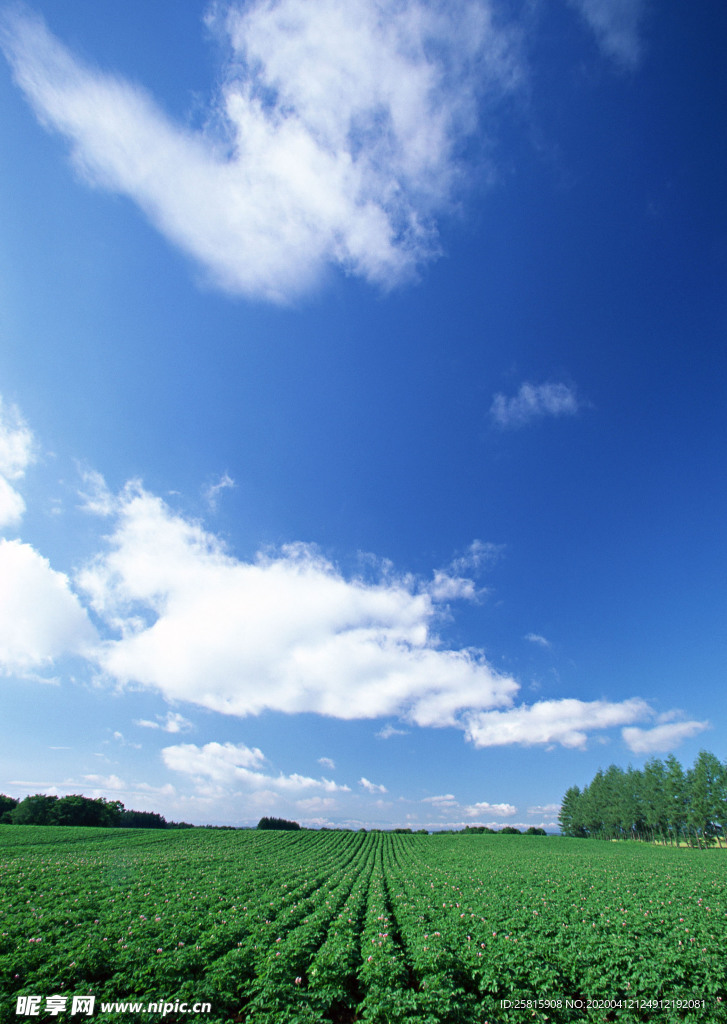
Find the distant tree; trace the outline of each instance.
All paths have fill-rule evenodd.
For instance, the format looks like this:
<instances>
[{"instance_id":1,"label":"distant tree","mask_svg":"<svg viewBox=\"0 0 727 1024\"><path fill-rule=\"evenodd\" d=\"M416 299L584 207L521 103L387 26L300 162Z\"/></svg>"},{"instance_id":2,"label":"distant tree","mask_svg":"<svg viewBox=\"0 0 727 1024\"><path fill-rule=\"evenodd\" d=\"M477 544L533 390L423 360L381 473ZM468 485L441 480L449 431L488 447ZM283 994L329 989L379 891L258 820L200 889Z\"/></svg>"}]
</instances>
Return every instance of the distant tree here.
<instances>
[{"instance_id":1,"label":"distant tree","mask_svg":"<svg viewBox=\"0 0 727 1024\"><path fill-rule=\"evenodd\" d=\"M399 834L412 834L412 829L409 827L397 827L392 829L392 833Z\"/></svg>"},{"instance_id":2,"label":"distant tree","mask_svg":"<svg viewBox=\"0 0 727 1024\"><path fill-rule=\"evenodd\" d=\"M585 838L587 834L582 818L581 800L582 796L581 791L578 786L572 786L566 792L562 800L559 816L559 823L561 832L564 836L571 837Z\"/></svg>"},{"instance_id":3,"label":"distant tree","mask_svg":"<svg viewBox=\"0 0 727 1024\"><path fill-rule=\"evenodd\" d=\"M665 842L669 835L668 824L668 811L669 807L666 784L666 767L660 759L652 758L645 763L642 775L642 786L645 824L653 842L659 837Z\"/></svg>"},{"instance_id":4,"label":"distant tree","mask_svg":"<svg viewBox=\"0 0 727 1024\"><path fill-rule=\"evenodd\" d=\"M515 834L519 835L522 834L519 829L513 826L505 826L500 830L500 834Z\"/></svg>"},{"instance_id":5,"label":"distant tree","mask_svg":"<svg viewBox=\"0 0 727 1024\"><path fill-rule=\"evenodd\" d=\"M16 798L10 797L0 793L0 824L7 824L11 823L11 814L19 802Z\"/></svg>"},{"instance_id":6,"label":"distant tree","mask_svg":"<svg viewBox=\"0 0 727 1024\"><path fill-rule=\"evenodd\" d=\"M726 786L725 768L714 754L701 749L693 767L687 774L687 786L689 794L687 813L688 823L698 840L700 847L706 847L712 843L713 838L717 837L720 847L720 819L725 817L721 806L726 798L725 790Z\"/></svg>"},{"instance_id":7,"label":"distant tree","mask_svg":"<svg viewBox=\"0 0 727 1024\"><path fill-rule=\"evenodd\" d=\"M530 835L534 835L543 836L547 835L546 831L543 828L531 826L526 830L525 834Z\"/></svg>"},{"instance_id":8,"label":"distant tree","mask_svg":"<svg viewBox=\"0 0 727 1024\"><path fill-rule=\"evenodd\" d=\"M654 758L647 760L642 770L631 768L623 770L612 764L606 772L599 769L589 785L581 791L571 786L563 797L559 818L562 834L571 836L582 835L603 839L624 838L652 842L660 839L678 846L684 838L689 845L706 849L716 840L720 847L727 836L727 766L712 753L702 749L691 769L686 772L672 753L664 761Z\"/></svg>"},{"instance_id":9,"label":"distant tree","mask_svg":"<svg viewBox=\"0 0 727 1024\"><path fill-rule=\"evenodd\" d=\"M665 786L667 825L668 832L674 844L678 846L682 836L687 834L687 790L686 777L682 766L674 754L670 754L665 760Z\"/></svg>"},{"instance_id":10,"label":"distant tree","mask_svg":"<svg viewBox=\"0 0 727 1024\"><path fill-rule=\"evenodd\" d=\"M25 798L11 811L11 823L16 824L24 824L47 825L53 824L53 811L59 797L53 795L36 794Z\"/></svg>"},{"instance_id":11,"label":"distant tree","mask_svg":"<svg viewBox=\"0 0 727 1024\"><path fill-rule=\"evenodd\" d=\"M139 811L124 809L119 813L118 826L124 828L145 828L162 829L167 828L167 823L165 818L157 812Z\"/></svg>"},{"instance_id":12,"label":"distant tree","mask_svg":"<svg viewBox=\"0 0 727 1024\"><path fill-rule=\"evenodd\" d=\"M299 823L280 818L266 816L261 818L257 825L257 829L262 830L300 830Z\"/></svg>"},{"instance_id":13,"label":"distant tree","mask_svg":"<svg viewBox=\"0 0 727 1024\"><path fill-rule=\"evenodd\" d=\"M118 801L108 802L104 799L91 799L78 794L74 794L59 799L54 806L52 814L52 824L67 826L113 827L119 824L120 817L123 810L123 804Z\"/></svg>"}]
</instances>

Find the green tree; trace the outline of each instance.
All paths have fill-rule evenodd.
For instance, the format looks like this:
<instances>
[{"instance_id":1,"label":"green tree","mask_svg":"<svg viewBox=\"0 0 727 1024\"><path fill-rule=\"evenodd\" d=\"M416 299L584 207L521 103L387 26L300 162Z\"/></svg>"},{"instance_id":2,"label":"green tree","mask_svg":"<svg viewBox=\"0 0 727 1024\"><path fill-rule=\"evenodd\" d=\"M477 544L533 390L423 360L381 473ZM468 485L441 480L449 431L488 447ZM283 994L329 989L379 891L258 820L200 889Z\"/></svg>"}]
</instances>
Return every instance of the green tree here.
<instances>
[{"instance_id":1,"label":"green tree","mask_svg":"<svg viewBox=\"0 0 727 1024\"><path fill-rule=\"evenodd\" d=\"M52 795L36 794L32 796L29 795L18 804L11 813L11 820L13 824L25 824L48 825L53 824L53 812L59 797Z\"/></svg>"},{"instance_id":2,"label":"green tree","mask_svg":"<svg viewBox=\"0 0 727 1024\"><path fill-rule=\"evenodd\" d=\"M119 801L109 802L103 799L94 799L85 797L79 794L74 794L59 799L53 809L52 824L68 826L109 827L118 825L123 805Z\"/></svg>"},{"instance_id":3,"label":"green tree","mask_svg":"<svg viewBox=\"0 0 727 1024\"><path fill-rule=\"evenodd\" d=\"M681 764L674 754L670 754L665 760L665 787L667 811L667 827L674 844L678 846L682 836L686 835L687 825L686 808L687 798L685 774Z\"/></svg>"},{"instance_id":4,"label":"green tree","mask_svg":"<svg viewBox=\"0 0 727 1024\"><path fill-rule=\"evenodd\" d=\"M669 836L668 821L669 808L666 781L667 768L660 759L652 758L645 763L643 773L643 794L644 814L646 826L653 840L659 835L665 842Z\"/></svg>"},{"instance_id":5,"label":"green tree","mask_svg":"<svg viewBox=\"0 0 727 1024\"><path fill-rule=\"evenodd\" d=\"M584 838L587 836L582 817L581 808L582 795L579 786L572 786L567 790L562 799L558 820L561 832L564 836Z\"/></svg>"},{"instance_id":6,"label":"green tree","mask_svg":"<svg viewBox=\"0 0 727 1024\"><path fill-rule=\"evenodd\" d=\"M263 816L258 823L257 829L266 830L300 830L299 823L280 818Z\"/></svg>"},{"instance_id":7,"label":"green tree","mask_svg":"<svg viewBox=\"0 0 727 1024\"><path fill-rule=\"evenodd\" d=\"M11 814L17 805L19 801L15 798L0 794L0 824L6 824L11 823Z\"/></svg>"},{"instance_id":8,"label":"green tree","mask_svg":"<svg viewBox=\"0 0 727 1024\"><path fill-rule=\"evenodd\" d=\"M725 798L725 772L724 767L713 753L701 749L694 765L687 774L687 784L689 799L687 812L688 824L695 834L701 848L705 848L712 843L713 838L717 838L721 847L720 832L720 820L723 816L721 806Z\"/></svg>"}]
</instances>

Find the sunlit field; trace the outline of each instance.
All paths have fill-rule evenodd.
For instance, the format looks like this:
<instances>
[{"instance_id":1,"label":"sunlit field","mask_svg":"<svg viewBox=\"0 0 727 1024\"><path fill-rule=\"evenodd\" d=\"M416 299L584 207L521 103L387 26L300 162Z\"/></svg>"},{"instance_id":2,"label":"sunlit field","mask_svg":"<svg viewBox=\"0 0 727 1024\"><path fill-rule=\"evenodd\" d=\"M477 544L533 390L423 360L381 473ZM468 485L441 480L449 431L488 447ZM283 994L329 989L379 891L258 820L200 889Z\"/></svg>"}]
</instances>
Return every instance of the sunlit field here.
<instances>
[{"instance_id":1,"label":"sunlit field","mask_svg":"<svg viewBox=\"0 0 727 1024\"><path fill-rule=\"evenodd\" d=\"M2 1020L17 1019L18 997L41 996L40 1019L48 996L66 996L66 1011L48 1019L69 1019L73 996L95 995L93 1020L154 1020L149 1003L166 1022L191 1018L179 1007L210 1003L202 1019L217 1022L444 1022L611 1020L726 1020L725 949L727 945L727 877L721 853L546 837L370 834L349 832L157 831L5 826L0 831L2 933L0 949ZM129 1003L125 1009L102 1007L109 1000Z\"/></svg>"}]
</instances>

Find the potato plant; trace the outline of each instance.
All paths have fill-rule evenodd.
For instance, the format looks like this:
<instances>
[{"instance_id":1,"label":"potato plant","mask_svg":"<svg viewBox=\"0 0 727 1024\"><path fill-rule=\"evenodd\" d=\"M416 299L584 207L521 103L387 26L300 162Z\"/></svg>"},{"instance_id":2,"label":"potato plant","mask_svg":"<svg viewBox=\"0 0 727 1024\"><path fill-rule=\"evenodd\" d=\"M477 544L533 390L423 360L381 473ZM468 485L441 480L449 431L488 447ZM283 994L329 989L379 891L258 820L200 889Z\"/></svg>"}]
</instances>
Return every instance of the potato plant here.
<instances>
[{"instance_id":1,"label":"potato plant","mask_svg":"<svg viewBox=\"0 0 727 1024\"><path fill-rule=\"evenodd\" d=\"M126 830L4 825L0 830L0 1020L14 1019L18 995L96 995L95 1021L150 1020L150 1015L102 1013L101 1001L207 1000L212 1024L304 1024L362 1022L373 1024L485 1024L530 1021L727 1021L727 865L723 853L571 839L494 835L420 835L302 831ZM188 1019L171 1013L164 1021Z\"/></svg>"}]
</instances>

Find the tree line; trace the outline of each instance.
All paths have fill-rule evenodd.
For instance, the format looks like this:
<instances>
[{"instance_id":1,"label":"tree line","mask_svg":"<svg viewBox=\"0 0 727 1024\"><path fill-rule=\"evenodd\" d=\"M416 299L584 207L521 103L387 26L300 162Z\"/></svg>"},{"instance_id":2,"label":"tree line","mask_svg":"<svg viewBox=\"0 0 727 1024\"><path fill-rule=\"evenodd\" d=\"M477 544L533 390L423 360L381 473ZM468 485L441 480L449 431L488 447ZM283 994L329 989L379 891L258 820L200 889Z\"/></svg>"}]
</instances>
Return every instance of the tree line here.
<instances>
[{"instance_id":1,"label":"tree line","mask_svg":"<svg viewBox=\"0 0 727 1024\"><path fill-rule=\"evenodd\" d=\"M20 824L132 828L190 828L195 827L185 822L168 822L160 813L126 809L121 801L108 801L103 798L89 798L77 793L63 797L41 794L29 795L21 801L0 793L0 824Z\"/></svg>"},{"instance_id":2,"label":"tree line","mask_svg":"<svg viewBox=\"0 0 727 1024\"><path fill-rule=\"evenodd\" d=\"M673 754L663 760L652 757L641 770L630 767L624 769L612 764L606 771L600 770L582 790L577 786L569 787L563 798L559 818L561 832L564 836L611 840L626 839L666 843L677 846L683 844L704 849L716 842L721 848L727 832L727 762L723 763L712 753L702 750L691 768L685 770Z\"/></svg>"}]
</instances>

